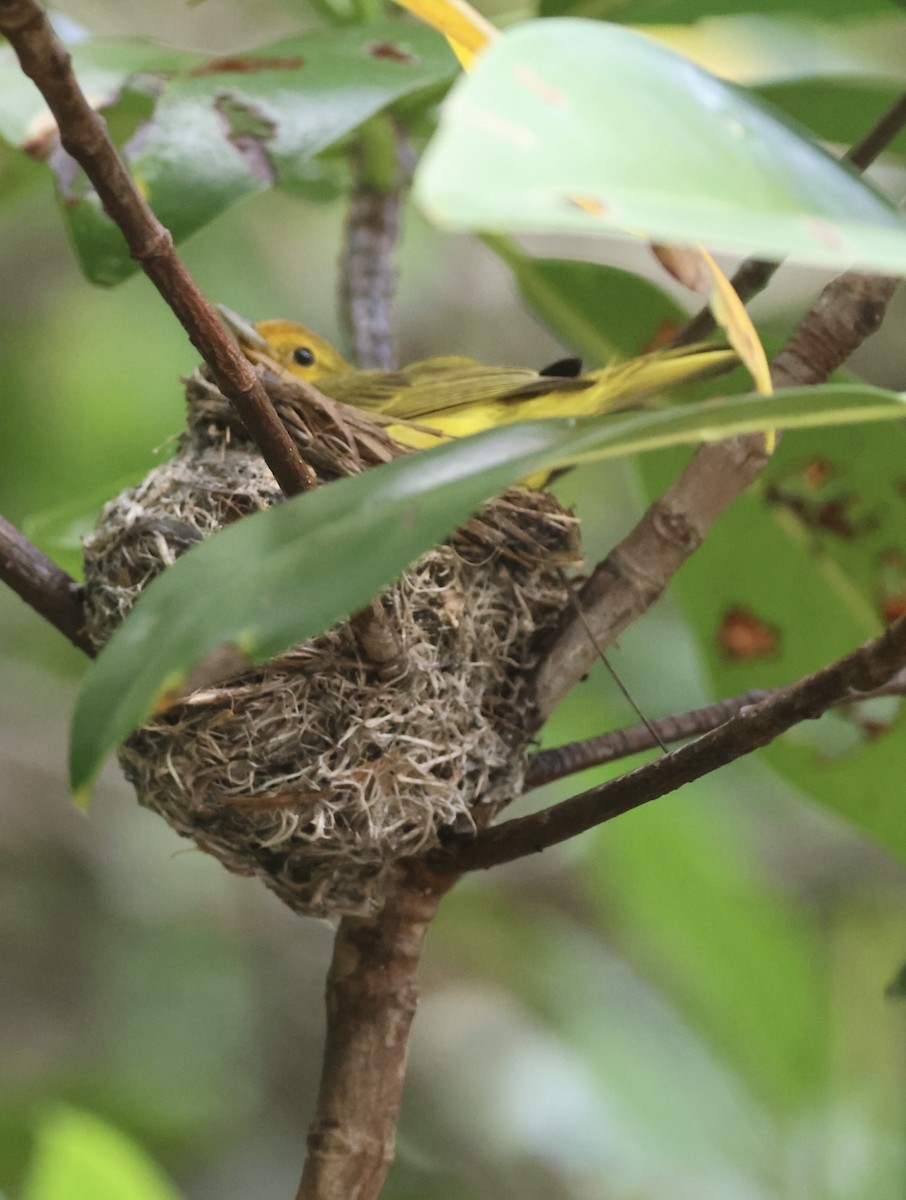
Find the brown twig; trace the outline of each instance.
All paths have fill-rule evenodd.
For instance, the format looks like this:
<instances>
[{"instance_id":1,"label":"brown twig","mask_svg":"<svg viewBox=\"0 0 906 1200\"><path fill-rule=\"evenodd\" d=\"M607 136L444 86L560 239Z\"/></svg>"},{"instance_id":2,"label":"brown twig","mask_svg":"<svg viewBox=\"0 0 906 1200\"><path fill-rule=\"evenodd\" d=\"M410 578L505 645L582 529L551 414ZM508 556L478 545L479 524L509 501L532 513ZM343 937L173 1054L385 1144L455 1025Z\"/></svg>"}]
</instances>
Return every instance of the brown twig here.
<instances>
[{"instance_id":1,"label":"brown twig","mask_svg":"<svg viewBox=\"0 0 906 1200\"><path fill-rule=\"evenodd\" d=\"M368 141L358 146L352 158L356 179L349 206L340 261L340 313L353 342L355 362L363 368L389 369L396 365L391 323L392 302L397 280L396 251L400 229L400 218L412 175L411 148L405 136L384 116L371 129L371 140L377 142L384 170L376 168L374 148ZM350 620L360 652L386 677L398 675L408 669L401 643L378 598Z\"/></svg>"},{"instance_id":2,"label":"brown twig","mask_svg":"<svg viewBox=\"0 0 906 1200\"><path fill-rule=\"evenodd\" d=\"M529 760L524 783L525 792L570 775L658 747L701 735L719 727L746 706L759 702L774 693L763 690L755 690L738 696L730 697L706 706L610 731L592 738L572 742L536 752Z\"/></svg>"},{"instance_id":3,"label":"brown twig","mask_svg":"<svg viewBox=\"0 0 906 1200\"><path fill-rule=\"evenodd\" d=\"M105 121L90 105L74 77L69 54L54 33L44 13L35 0L0 0L0 31L12 44L24 73L37 85L57 123L63 148L79 163L95 188L106 212L123 233L131 254L147 274L184 327L193 345L207 362L221 391L233 402L284 492L289 496L307 489L311 478L251 366L223 329L216 311L204 297L175 251L172 237L140 195L108 135Z\"/></svg>"},{"instance_id":4,"label":"brown twig","mask_svg":"<svg viewBox=\"0 0 906 1200\"><path fill-rule=\"evenodd\" d=\"M675 483L650 507L633 530L593 571L578 595L596 644L606 648L660 596L675 572L696 549L719 516L756 479L769 460L763 436L755 435L702 445ZM772 379L777 388L822 383L879 326L900 280L849 272L832 281L802 321L772 366ZM598 654L582 622L569 612L538 669L534 682L537 723L539 727L566 693L585 675Z\"/></svg>"},{"instance_id":5,"label":"brown twig","mask_svg":"<svg viewBox=\"0 0 906 1200\"><path fill-rule=\"evenodd\" d=\"M376 170L366 146L359 146L352 159L356 177L347 217L340 263L340 297L341 315L353 342L355 362L363 368L390 369L396 365L391 320L392 301L397 282L396 249L399 237L401 214L408 192L413 168L411 147L404 135L385 118L381 118L383 156L391 160L383 164L383 172Z\"/></svg>"},{"instance_id":6,"label":"brown twig","mask_svg":"<svg viewBox=\"0 0 906 1200\"><path fill-rule=\"evenodd\" d=\"M758 689L685 712L607 732L598 736L565 744L539 751L530 757L524 783L524 792L594 767L604 765L652 749L703 735L719 727L743 709L779 694L783 689ZM903 697L906 693L906 671L900 671L884 685L858 698L862 701L888 696ZM832 708L852 703L852 697L843 697Z\"/></svg>"},{"instance_id":7,"label":"brown twig","mask_svg":"<svg viewBox=\"0 0 906 1200\"><path fill-rule=\"evenodd\" d=\"M873 127L853 146L844 155L845 160L861 172L866 170L893 141L906 125L906 93L902 93L879 119Z\"/></svg>"},{"instance_id":8,"label":"brown twig","mask_svg":"<svg viewBox=\"0 0 906 1200\"><path fill-rule=\"evenodd\" d=\"M677 750L602 785L538 813L504 822L427 857L440 869L463 871L489 868L549 848L683 786L763 746L799 722L817 717L844 698L860 698L883 685L906 665L906 616L895 621L883 635L870 641L846 657L751 706L746 707L720 727Z\"/></svg>"},{"instance_id":9,"label":"brown twig","mask_svg":"<svg viewBox=\"0 0 906 1200\"><path fill-rule=\"evenodd\" d=\"M0 516L0 580L11 588L32 608L72 642L79 649L92 658L95 652L85 630L84 612L78 583L7 521Z\"/></svg>"},{"instance_id":10,"label":"brown twig","mask_svg":"<svg viewBox=\"0 0 906 1200\"><path fill-rule=\"evenodd\" d=\"M890 107L860 141L850 148L843 159L860 171L865 171L891 143L906 124L906 93L903 93ZM742 263L731 280L733 287L745 304L765 288L781 264L779 262L752 258ZM707 338L715 330L715 320L711 308L706 306L688 321L675 339L675 344L692 344Z\"/></svg>"},{"instance_id":11,"label":"brown twig","mask_svg":"<svg viewBox=\"0 0 906 1200\"><path fill-rule=\"evenodd\" d=\"M375 918L344 918L337 934L327 987L327 1042L316 1112L308 1138L309 1150L296 1200L373 1200L378 1196L393 1157L396 1129L405 1075L408 1037L418 998L417 972L427 930L442 897L458 876L449 872L433 872L423 864L414 868Z\"/></svg>"}]
</instances>

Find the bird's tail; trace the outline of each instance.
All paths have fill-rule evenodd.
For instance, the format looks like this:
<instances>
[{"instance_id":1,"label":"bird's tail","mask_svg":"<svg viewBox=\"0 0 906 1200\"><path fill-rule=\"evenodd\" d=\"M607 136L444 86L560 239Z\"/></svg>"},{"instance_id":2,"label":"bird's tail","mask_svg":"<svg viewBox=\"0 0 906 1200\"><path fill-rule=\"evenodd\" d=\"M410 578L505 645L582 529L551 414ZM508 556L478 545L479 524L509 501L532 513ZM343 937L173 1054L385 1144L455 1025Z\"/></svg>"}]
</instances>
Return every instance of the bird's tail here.
<instances>
[{"instance_id":1,"label":"bird's tail","mask_svg":"<svg viewBox=\"0 0 906 1200\"><path fill-rule=\"evenodd\" d=\"M689 384L724 374L739 364L738 355L728 346L715 343L700 343L655 351L645 355L588 372L583 378L591 383L588 393L588 414L596 415L633 405Z\"/></svg>"}]
</instances>

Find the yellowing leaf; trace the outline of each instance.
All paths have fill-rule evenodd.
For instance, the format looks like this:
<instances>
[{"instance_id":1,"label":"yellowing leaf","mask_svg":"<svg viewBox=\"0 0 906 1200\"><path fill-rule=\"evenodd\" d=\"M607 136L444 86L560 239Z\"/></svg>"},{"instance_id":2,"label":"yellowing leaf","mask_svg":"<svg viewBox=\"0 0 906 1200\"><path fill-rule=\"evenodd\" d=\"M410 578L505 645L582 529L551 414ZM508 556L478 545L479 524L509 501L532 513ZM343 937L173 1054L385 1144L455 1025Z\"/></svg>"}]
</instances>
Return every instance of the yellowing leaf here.
<instances>
[{"instance_id":1,"label":"yellowing leaf","mask_svg":"<svg viewBox=\"0 0 906 1200\"><path fill-rule=\"evenodd\" d=\"M497 36L498 30L466 0L397 0L397 2L428 25L446 36L463 69L469 70L477 54Z\"/></svg>"},{"instance_id":2,"label":"yellowing leaf","mask_svg":"<svg viewBox=\"0 0 906 1200\"><path fill-rule=\"evenodd\" d=\"M752 376L758 392L762 395L770 395L773 391L768 363L763 347L747 310L727 277L706 249L699 247L699 253L712 281L712 289L709 303L716 322L725 332L729 341Z\"/></svg>"}]
</instances>

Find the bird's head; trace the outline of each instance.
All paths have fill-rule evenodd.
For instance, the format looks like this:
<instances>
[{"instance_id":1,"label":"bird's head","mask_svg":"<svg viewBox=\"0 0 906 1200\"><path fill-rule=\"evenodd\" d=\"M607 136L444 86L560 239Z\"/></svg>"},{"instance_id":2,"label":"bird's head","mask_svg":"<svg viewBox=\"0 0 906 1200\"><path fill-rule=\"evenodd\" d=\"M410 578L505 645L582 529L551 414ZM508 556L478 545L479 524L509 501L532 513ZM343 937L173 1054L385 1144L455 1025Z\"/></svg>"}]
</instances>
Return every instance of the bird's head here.
<instances>
[{"instance_id":1,"label":"bird's head","mask_svg":"<svg viewBox=\"0 0 906 1200\"><path fill-rule=\"evenodd\" d=\"M279 319L262 321L252 324L221 304L219 310L224 321L237 340L241 348L250 361L266 366L275 364L290 375L312 383L329 376L352 370L352 365L327 341L300 323Z\"/></svg>"}]
</instances>

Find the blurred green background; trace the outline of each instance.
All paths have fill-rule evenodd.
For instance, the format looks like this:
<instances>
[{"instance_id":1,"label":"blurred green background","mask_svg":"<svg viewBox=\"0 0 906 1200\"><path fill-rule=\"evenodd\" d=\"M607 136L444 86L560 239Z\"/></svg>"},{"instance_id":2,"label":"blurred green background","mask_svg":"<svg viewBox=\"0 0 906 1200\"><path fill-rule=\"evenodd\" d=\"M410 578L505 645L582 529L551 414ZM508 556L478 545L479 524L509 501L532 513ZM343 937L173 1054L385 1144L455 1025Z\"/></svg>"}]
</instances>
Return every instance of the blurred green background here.
<instances>
[{"instance_id":1,"label":"blurred green background","mask_svg":"<svg viewBox=\"0 0 906 1200\"><path fill-rule=\"evenodd\" d=\"M906 1194L906 1006L884 996L906 953L906 872L868 842L810 805L757 761L743 763L542 857L466 881L447 900L429 943L390 1200L452 1199L893 1200ZM11 595L0 591L0 1170L0 1191L18 1196L36 1128L61 1100L99 1115L137 1140L192 1200L294 1194L320 1065L323 981L333 936L327 925L295 918L254 882L232 878L137 805L113 766L106 771L87 818L71 805L65 779L67 720L84 661ZM62 503L111 492L158 461L181 426L181 377L196 360L176 322L143 277L108 292L90 288L79 273L42 168L25 163L18 195L0 213L0 510L17 524ZM185 260L207 294L253 317L296 316L336 338L335 265L342 232L343 204L312 206L271 192L236 207L184 246ZM407 214L396 319L402 359L449 351L542 365L562 349L519 305L505 268L480 243L437 233ZM253 44L305 25L297 4L134 4L87 1L66 11L96 32L143 32L212 51ZM685 625L669 597L624 638L613 660L646 713L658 715L706 701L708 689ZM642 511L642 489L628 466L574 472L560 487L583 517L589 559L604 553ZM633 720L605 673L594 671L544 731L551 745ZM889 340L860 359L875 381L906 385L894 312ZM785 289L782 310L821 285L819 277L800 272ZM645 270L646 251L614 243L597 254ZM531 798L532 805L577 790L573 781Z\"/></svg>"}]
</instances>

